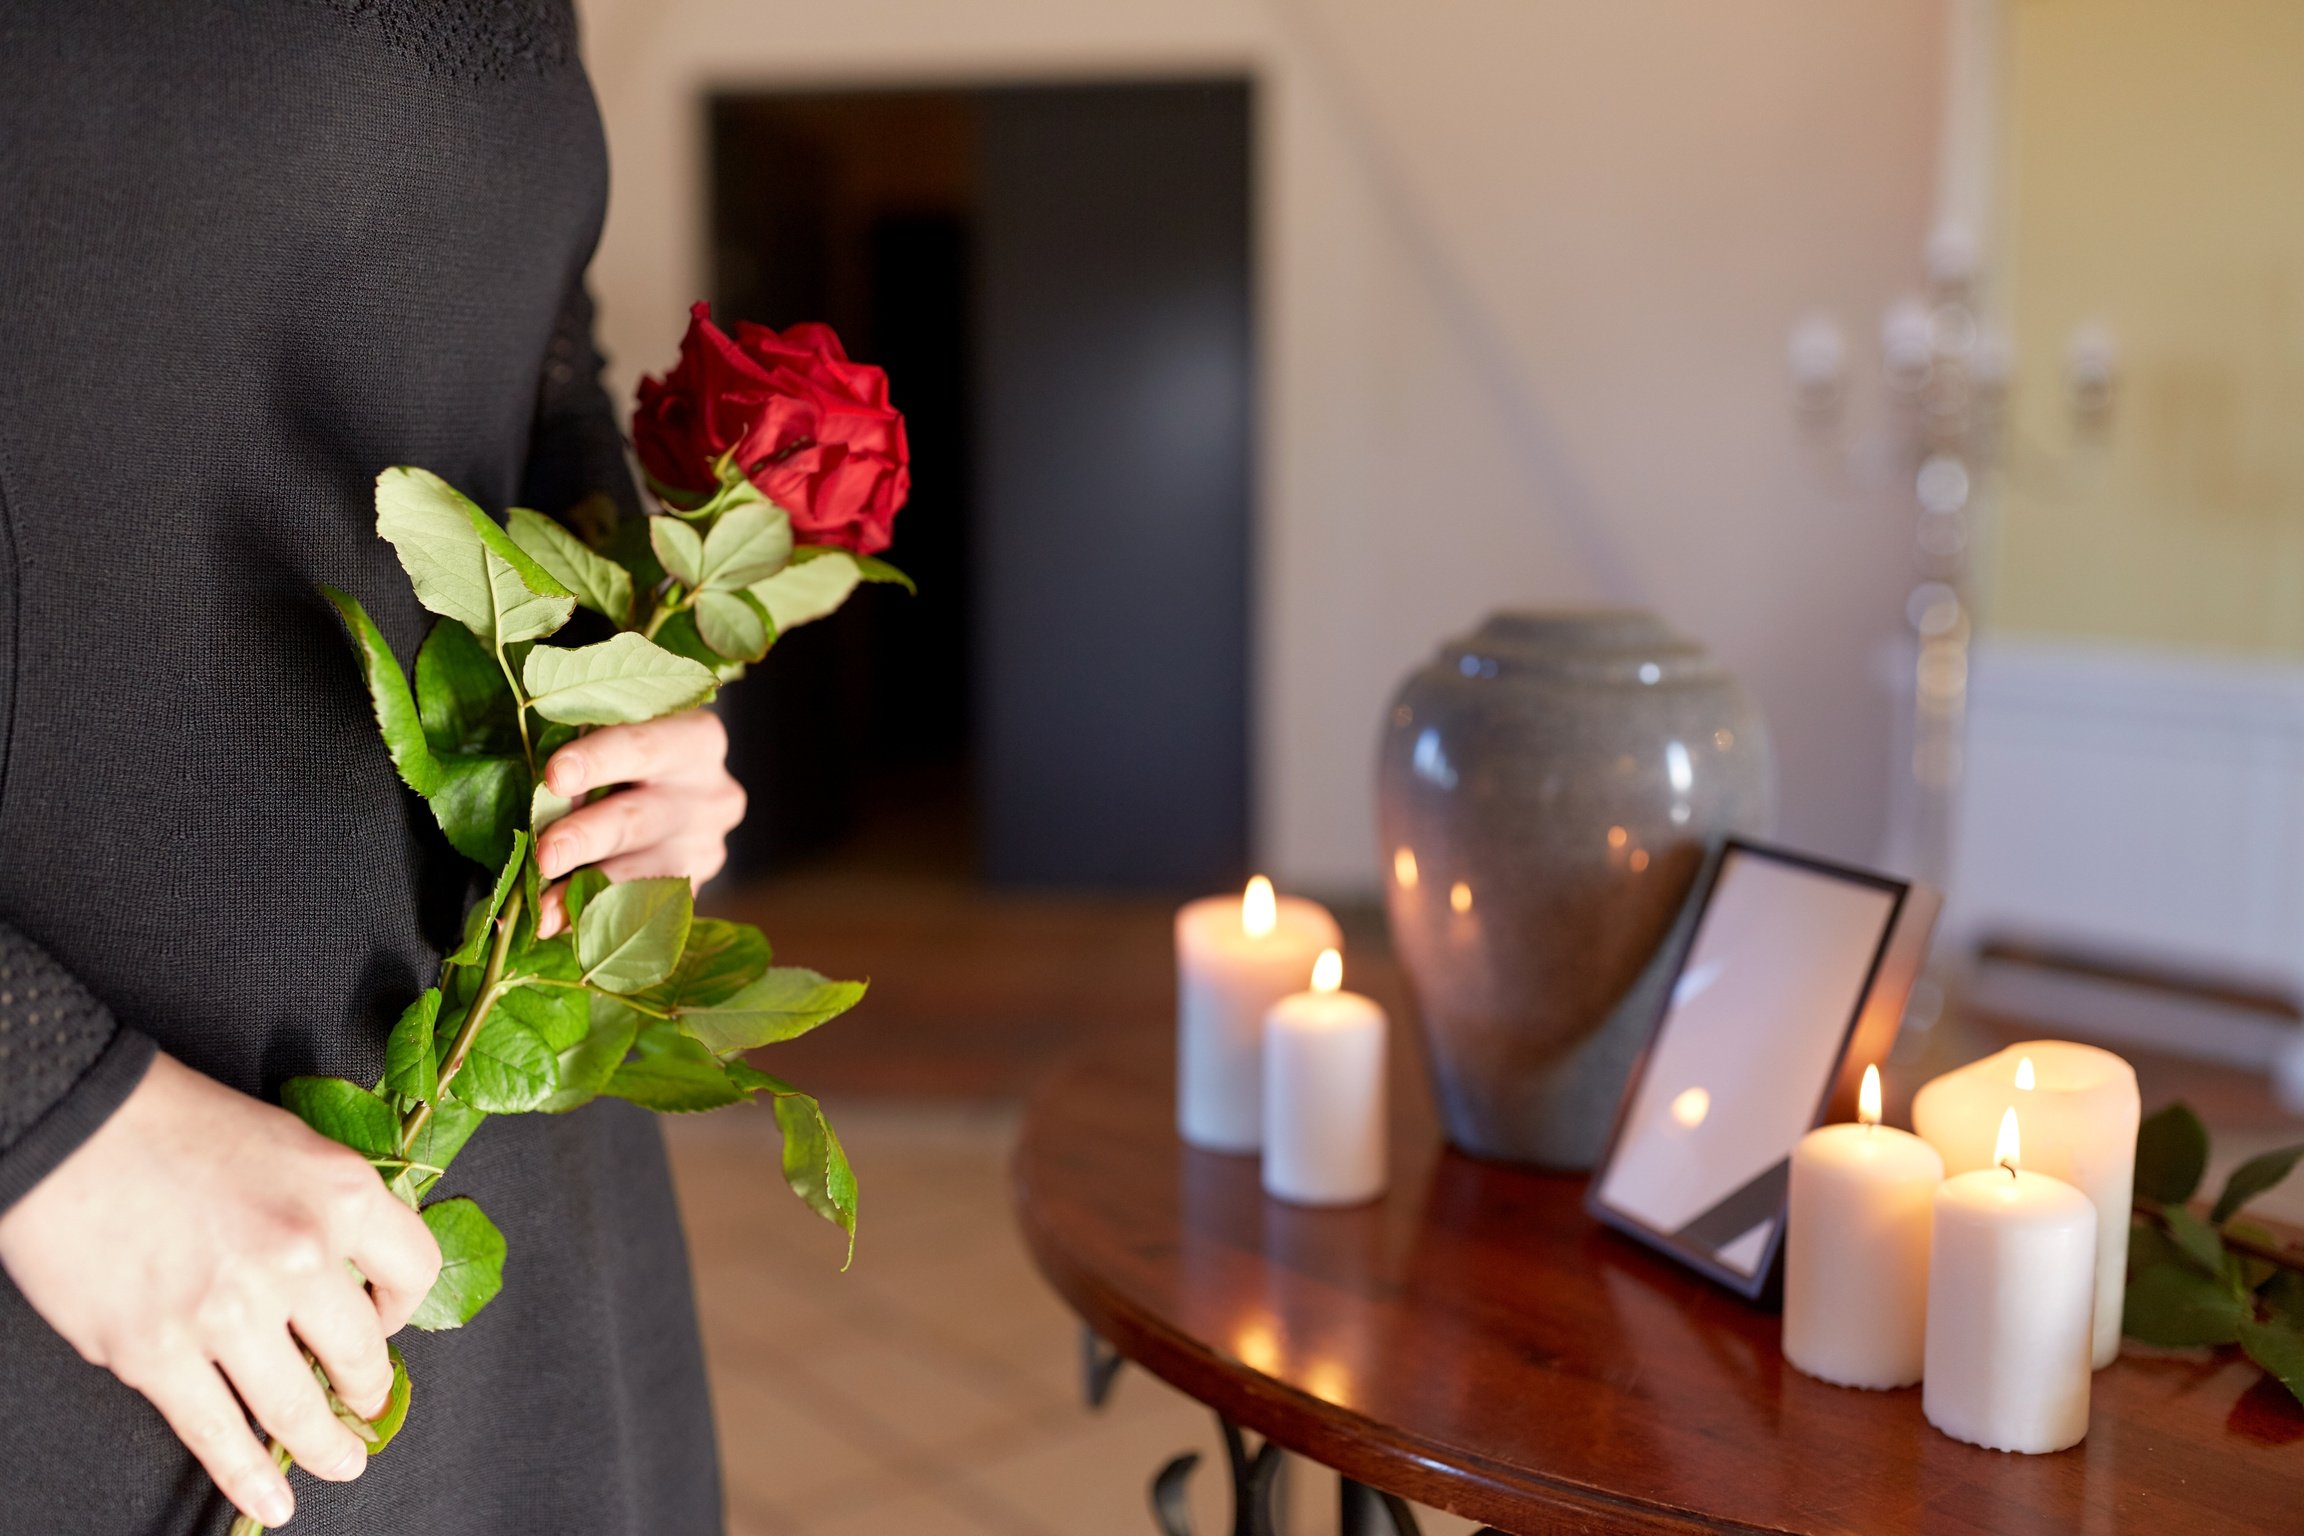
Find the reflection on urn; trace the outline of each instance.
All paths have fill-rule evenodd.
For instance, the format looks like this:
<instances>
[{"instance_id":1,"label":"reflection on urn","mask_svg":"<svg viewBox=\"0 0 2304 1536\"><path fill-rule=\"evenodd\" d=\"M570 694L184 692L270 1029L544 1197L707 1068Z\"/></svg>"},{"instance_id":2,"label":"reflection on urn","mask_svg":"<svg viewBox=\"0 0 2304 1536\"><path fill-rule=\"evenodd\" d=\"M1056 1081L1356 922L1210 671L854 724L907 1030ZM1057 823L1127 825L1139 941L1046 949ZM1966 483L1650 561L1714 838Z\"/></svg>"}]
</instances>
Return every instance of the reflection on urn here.
<instances>
[{"instance_id":1,"label":"reflection on urn","mask_svg":"<svg viewBox=\"0 0 2304 1536\"><path fill-rule=\"evenodd\" d=\"M1576 1170L1597 1160L1631 1064L1664 1002L1672 927L1712 840L1725 835L1765 836L1773 815L1773 768L1765 730L1747 694L1704 650L1645 613L1502 612L1442 651L1403 685L1385 722L1379 760L1379 814L1391 928L1410 981L1442 1118L1452 1143L1474 1155Z\"/></svg>"}]
</instances>

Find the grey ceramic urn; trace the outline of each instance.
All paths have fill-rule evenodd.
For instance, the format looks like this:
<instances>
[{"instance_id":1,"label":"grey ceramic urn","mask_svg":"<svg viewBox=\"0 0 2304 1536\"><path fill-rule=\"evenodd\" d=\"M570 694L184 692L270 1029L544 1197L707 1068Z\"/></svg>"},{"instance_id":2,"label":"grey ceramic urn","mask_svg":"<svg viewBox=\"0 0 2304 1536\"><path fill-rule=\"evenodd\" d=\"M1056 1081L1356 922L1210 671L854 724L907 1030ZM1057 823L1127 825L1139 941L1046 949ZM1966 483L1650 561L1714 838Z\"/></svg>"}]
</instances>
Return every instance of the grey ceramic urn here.
<instances>
[{"instance_id":1,"label":"grey ceramic urn","mask_svg":"<svg viewBox=\"0 0 2304 1536\"><path fill-rule=\"evenodd\" d=\"M1663 1004L1674 925L1711 842L1726 834L1766 835L1773 818L1773 764L1765 731L1750 698L1704 649L1645 613L1498 612L1406 680L1384 724L1379 771L1379 819L1391 930L1409 978L1439 1106L1450 1141L1473 1155L1566 1169L1590 1168L1600 1154L1628 1072Z\"/></svg>"}]
</instances>

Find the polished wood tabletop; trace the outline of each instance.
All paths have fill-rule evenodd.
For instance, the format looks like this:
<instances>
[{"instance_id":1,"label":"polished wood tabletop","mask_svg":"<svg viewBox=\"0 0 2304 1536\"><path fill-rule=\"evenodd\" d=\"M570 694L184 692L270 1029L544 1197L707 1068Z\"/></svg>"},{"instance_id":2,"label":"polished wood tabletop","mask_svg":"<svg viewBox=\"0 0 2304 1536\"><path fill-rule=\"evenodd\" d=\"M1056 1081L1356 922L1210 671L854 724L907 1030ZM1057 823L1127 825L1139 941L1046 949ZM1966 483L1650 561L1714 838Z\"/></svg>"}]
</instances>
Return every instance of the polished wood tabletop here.
<instances>
[{"instance_id":1,"label":"polished wood tabletop","mask_svg":"<svg viewBox=\"0 0 2304 1536\"><path fill-rule=\"evenodd\" d=\"M1379 1204L1345 1211L1294 1210L1262 1196L1255 1160L1191 1151L1173 1133L1173 1055L1162 1040L1099 1045L1050 1076L1032 1104L1015 1160L1018 1217L1041 1270L1082 1320L1125 1356L1240 1425L1370 1486L1527 1536L1564 1532L1756 1531L1961 1535L2304 1531L2304 1409L2235 1354L2129 1354L2095 1377L2089 1436L2076 1449L2043 1457L1998 1453L1951 1441L1924 1422L1918 1389L1873 1393L1829 1387L1790 1370L1779 1351L1779 1320L1593 1223L1582 1209L1583 1180L1483 1163L1445 1150L1414 1080L1395 1085L1391 1191Z\"/></svg>"}]
</instances>

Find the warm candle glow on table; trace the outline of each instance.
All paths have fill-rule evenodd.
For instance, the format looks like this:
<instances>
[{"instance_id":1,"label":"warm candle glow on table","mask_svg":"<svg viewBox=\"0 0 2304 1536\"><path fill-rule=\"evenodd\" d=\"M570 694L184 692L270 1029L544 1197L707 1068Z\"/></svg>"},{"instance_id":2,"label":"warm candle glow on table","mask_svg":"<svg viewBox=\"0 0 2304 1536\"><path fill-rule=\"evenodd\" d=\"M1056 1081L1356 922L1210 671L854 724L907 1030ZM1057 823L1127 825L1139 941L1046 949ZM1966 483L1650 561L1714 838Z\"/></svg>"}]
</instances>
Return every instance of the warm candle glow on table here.
<instances>
[{"instance_id":1,"label":"warm candle glow on table","mask_svg":"<svg viewBox=\"0 0 2304 1536\"><path fill-rule=\"evenodd\" d=\"M1388 1024L1383 1010L1370 999L1341 990L1344 967L1339 949L1323 949L1311 969L1310 989L1277 1001L1265 1021L1263 1186L1270 1195L1292 1203L1318 1206L1355 1204L1376 1198L1384 1188L1386 1159L1385 1070Z\"/></svg>"},{"instance_id":2,"label":"warm candle glow on table","mask_svg":"<svg viewBox=\"0 0 2304 1536\"><path fill-rule=\"evenodd\" d=\"M1276 1000L1300 990L1317 954L1342 942L1339 927L1327 909L1303 898L1278 895L1270 878L1257 874L1240 894L1208 897L1185 906L1176 916L1175 935L1178 970L1178 1129L1188 1143L1215 1151L1251 1153L1262 1145L1262 1030L1264 1016Z\"/></svg>"},{"instance_id":3,"label":"warm candle glow on table","mask_svg":"<svg viewBox=\"0 0 2304 1536\"><path fill-rule=\"evenodd\" d=\"M1882 1084L1877 1065L1867 1065L1859 1092L1859 1123L1824 1126L1803 1137L1791 1156L1786 1229L1783 1342L1786 1359L1801 1372L1838 1385L1867 1388L1905 1387L1920 1379L1924 1360L1932 1204L1944 1170L1937 1151L1909 1133L1881 1125Z\"/></svg>"},{"instance_id":4,"label":"warm candle glow on table","mask_svg":"<svg viewBox=\"0 0 2304 1536\"><path fill-rule=\"evenodd\" d=\"M2001 1451L2052 1453L2078 1443L2086 1435L2091 1384L2091 1322L2096 1299L2097 1207L2068 1183L2022 1169L2023 1137L2017 1109L2008 1105L1999 1118L1991 1166L1947 1179L1935 1193L1922 1410L1930 1423L1955 1438Z\"/></svg>"}]
</instances>

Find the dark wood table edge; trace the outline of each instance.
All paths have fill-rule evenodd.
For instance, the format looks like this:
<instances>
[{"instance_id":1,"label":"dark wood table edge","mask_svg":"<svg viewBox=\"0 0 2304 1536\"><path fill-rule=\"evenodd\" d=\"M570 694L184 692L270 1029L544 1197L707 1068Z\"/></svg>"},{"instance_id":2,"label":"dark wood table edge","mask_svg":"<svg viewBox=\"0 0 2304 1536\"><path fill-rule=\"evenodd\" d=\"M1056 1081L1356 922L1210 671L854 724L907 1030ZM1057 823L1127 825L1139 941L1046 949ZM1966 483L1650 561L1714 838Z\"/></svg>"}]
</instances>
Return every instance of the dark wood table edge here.
<instances>
[{"instance_id":1,"label":"dark wood table edge","mask_svg":"<svg viewBox=\"0 0 2304 1536\"><path fill-rule=\"evenodd\" d=\"M1659 1536L1800 1536L1778 1527L1719 1520L1695 1512L1634 1500L1580 1483L1531 1477L1452 1446L1374 1423L1351 1410L1289 1386L1165 1324L1073 1259L1037 1219L1024 1165L1034 1122L1029 1109L1010 1171L1016 1217L1037 1269L1068 1307L1118 1354L1229 1421L1357 1482L1487 1524L1512 1536L1553 1536L1557 1532L1611 1531ZM1532 1503L1544 1525L1529 1526Z\"/></svg>"}]
</instances>

